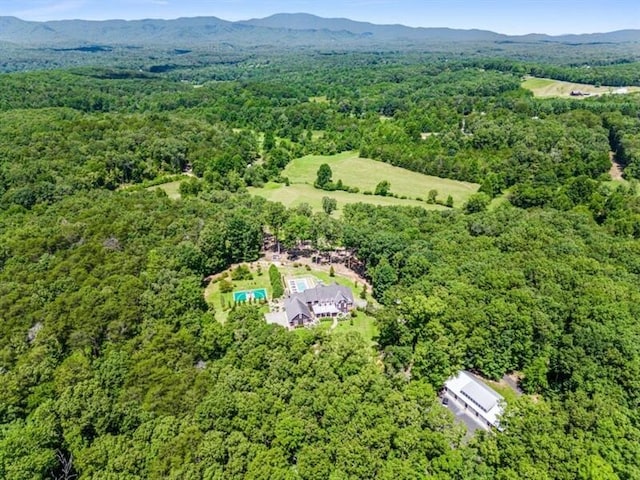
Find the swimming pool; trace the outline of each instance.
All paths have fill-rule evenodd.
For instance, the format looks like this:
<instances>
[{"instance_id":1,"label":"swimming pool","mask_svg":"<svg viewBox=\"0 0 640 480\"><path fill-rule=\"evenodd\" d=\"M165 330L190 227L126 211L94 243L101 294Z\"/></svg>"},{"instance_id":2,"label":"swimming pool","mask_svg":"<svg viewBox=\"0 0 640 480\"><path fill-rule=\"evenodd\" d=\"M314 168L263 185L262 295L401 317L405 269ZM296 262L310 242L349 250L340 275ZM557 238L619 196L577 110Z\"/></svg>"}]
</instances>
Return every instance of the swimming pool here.
<instances>
[{"instance_id":1,"label":"swimming pool","mask_svg":"<svg viewBox=\"0 0 640 480\"><path fill-rule=\"evenodd\" d=\"M262 289L249 290L245 291L237 291L233 293L234 301L239 303L254 300L267 300L267 293L266 289L262 288Z\"/></svg>"},{"instance_id":2,"label":"swimming pool","mask_svg":"<svg viewBox=\"0 0 640 480\"><path fill-rule=\"evenodd\" d=\"M301 278L292 278L288 280L288 286L291 293L299 293L314 287L315 283L310 277L303 277Z\"/></svg>"}]
</instances>

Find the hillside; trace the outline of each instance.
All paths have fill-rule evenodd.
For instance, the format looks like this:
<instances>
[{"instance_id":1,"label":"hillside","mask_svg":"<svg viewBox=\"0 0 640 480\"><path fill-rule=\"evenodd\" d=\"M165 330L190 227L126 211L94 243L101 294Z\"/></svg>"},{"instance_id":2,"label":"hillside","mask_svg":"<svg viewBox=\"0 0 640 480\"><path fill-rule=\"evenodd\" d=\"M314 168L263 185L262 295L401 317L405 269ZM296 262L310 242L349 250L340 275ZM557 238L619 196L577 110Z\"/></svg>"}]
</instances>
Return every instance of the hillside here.
<instances>
[{"instance_id":1,"label":"hillside","mask_svg":"<svg viewBox=\"0 0 640 480\"><path fill-rule=\"evenodd\" d=\"M390 181L392 193L413 199L420 198L426 199L429 191L435 189L443 200L447 195L451 195L458 206L462 204L480 188L478 184L458 181L426 175L381 162L359 157L357 152L346 152L332 156L316 156L312 155L294 160L284 169L283 174L289 178L292 183L301 183L312 184L315 180L317 171L321 164L327 163L332 170L334 181L341 180L347 185L357 187L362 191L368 191L373 192L378 183L385 180Z\"/></svg>"},{"instance_id":2,"label":"hillside","mask_svg":"<svg viewBox=\"0 0 640 480\"><path fill-rule=\"evenodd\" d=\"M343 42L335 48L237 48L229 42L195 48L100 42L2 50L0 69L41 68L36 72L0 74L0 479L640 479L640 95L590 96L582 99L536 97L521 84L528 74L542 87L555 79L596 85L640 85L639 67L626 44L593 46L594 65L585 68L584 49L549 43L507 52L443 42L446 55L435 49L349 49ZM189 22L86 22L92 40L129 41L131 32L146 25L140 42L178 31L184 39L239 35L239 28L293 38L365 38L365 33L201 22L190 32ZM316 303L314 312L319 328L267 324L262 314L288 314L284 286L293 292L312 283L283 280L282 276L313 276L327 284L351 278L358 298L374 298L356 312L334 312L335 301ZM472 415L461 418L466 405L439 394L445 382L463 369L512 389L497 431ZM46 25L6 20L6 26L32 28L33 38L79 34L74 21ZM612 159L625 181L611 182ZM60 57L84 68L57 68ZM527 55L536 50L544 61L536 63ZM112 55L96 68L87 62ZM316 317L336 313L327 323Z\"/></svg>"},{"instance_id":3,"label":"hillside","mask_svg":"<svg viewBox=\"0 0 640 480\"><path fill-rule=\"evenodd\" d=\"M266 18L232 22L213 17L182 18L171 20L148 19L128 21L120 20L96 21L74 20L40 22L26 21L13 17L0 17L0 40L20 45L46 45L50 47L78 44L145 45L152 46L167 45L182 46L205 45L211 42L229 42L236 45L280 45L284 42L291 46L335 46L338 41L351 45L369 46L384 43L407 44L423 44L447 42L564 42L577 44L599 42L640 42L640 30L636 30L588 35L571 35L554 37L545 35L534 35L513 37L483 30L464 30L444 28L416 28L399 25L378 25L346 19L329 19L307 14L278 14Z\"/></svg>"}]
</instances>

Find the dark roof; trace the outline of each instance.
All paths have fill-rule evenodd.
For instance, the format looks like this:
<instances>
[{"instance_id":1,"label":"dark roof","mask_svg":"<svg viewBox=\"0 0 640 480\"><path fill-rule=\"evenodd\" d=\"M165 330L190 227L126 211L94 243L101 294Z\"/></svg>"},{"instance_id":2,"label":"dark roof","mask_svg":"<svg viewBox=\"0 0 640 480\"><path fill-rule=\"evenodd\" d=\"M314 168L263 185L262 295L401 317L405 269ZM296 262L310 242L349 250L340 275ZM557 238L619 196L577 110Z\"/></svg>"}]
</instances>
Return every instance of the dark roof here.
<instances>
[{"instance_id":1,"label":"dark roof","mask_svg":"<svg viewBox=\"0 0 640 480\"><path fill-rule=\"evenodd\" d=\"M293 295L291 296L302 299L304 302L309 303L333 301L335 303L342 301L353 303L353 294L349 288L335 284L325 286L323 285L319 285L315 287Z\"/></svg>"},{"instance_id":2,"label":"dark roof","mask_svg":"<svg viewBox=\"0 0 640 480\"><path fill-rule=\"evenodd\" d=\"M287 318L289 321L293 320L296 316L301 315L311 318L312 316L311 312L307 305L299 298L295 297L290 297L284 300L284 304L287 316Z\"/></svg>"},{"instance_id":3,"label":"dark roof","mask_svg":"<svg viewBox=\"0 0 640 480\"><path fill-rule=\"evenodd\" d=\"M312 314L307 304L331 302L335 304L341 301L345 301L349 303L354 303L353 295L350 289L346 287L334 284L328 286L320 285L302 292L296 293L285 299L284 305L288 320L290 321L298 315L303 315L312 319Z\"/></svg>"}]
</instances>

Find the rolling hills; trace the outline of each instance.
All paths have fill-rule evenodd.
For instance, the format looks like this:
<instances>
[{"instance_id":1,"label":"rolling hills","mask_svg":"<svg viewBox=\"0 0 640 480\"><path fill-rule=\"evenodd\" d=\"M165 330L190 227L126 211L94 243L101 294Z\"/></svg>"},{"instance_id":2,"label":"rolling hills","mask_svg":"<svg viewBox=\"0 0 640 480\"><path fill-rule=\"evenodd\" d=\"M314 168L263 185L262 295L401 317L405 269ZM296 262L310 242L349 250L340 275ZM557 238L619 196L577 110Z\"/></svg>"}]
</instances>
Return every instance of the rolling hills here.
<instances>
[{"instance_id":1,"label":"rolling hills","mask_svg":"<svg viewBox=\"0 0 640 480\"><path fill-rule=\"evenodd\" d=\"M284 42L291 46L372 46L382 44L415 44L487 42L542 43L566 43L575 44L601 42L640 42L640 30L629 30L600 34L555 36L539 35L509 36L482 30L463 30L444 28L416 28L399 25L379 25L340 18L323 18L308 14L277 14L266 18L233 22L214 17L181 18L170 20L150 19L126 21L122 20L93 21L73 20L38 22L26 21L13 17L0 17L0 42L9 42L17 45L49 47L92 44L152 46L172 45L177 46L207 45L213 42L228 42L237 46L280 45Z\"/></svg>"}]
</instances>

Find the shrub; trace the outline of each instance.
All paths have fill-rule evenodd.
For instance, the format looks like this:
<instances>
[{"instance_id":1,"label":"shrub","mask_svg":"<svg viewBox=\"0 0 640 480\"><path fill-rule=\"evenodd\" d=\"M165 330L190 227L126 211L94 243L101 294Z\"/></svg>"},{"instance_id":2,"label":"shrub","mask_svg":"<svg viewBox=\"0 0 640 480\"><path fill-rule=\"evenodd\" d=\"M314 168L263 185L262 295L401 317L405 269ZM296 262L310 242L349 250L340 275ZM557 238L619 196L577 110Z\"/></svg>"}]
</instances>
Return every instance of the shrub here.
<instances>
[{"instance_id":1,"label":"shrub","mask_svg":"<svg viewBox=\"0 0 640 480\"><path fill-rule=\"evenodd\" d=\"M248 280L252 280L253 277L249 268L247 265L242 264L237 267L232 271L231 276L232 279L237 281Z\"/></svg>"},{"instance_id":2,"label":"shrub","mask_svg":"<svg viewBox=\"0 0 640 480\"><path fill-rule=\"evenodd\" d=\"M363 287L359 295L361 299L366 299L367 291L367 285L365 284L363 284Z\"/></svg>"},{"instance_id":3,"label":"shrub","mask_svg":"<svg viewBox=\"0 0 640 480\"><path fill-rule=\"evenodd\" d=\"M234 288L233 283L225 279L221 279L219 284L219 288L221 293L228 293L232 292L233 288Z\"/></svg>"},{"instance_id":4,"label":"shrub","mask_svg":"<svg viewBox=\"0 0 640 480\"><path fill-rule=\"evenodd\" d=\"M284 288L282 282L280 273L276 266L273 263L269 268L269 276L273 294L272 293L272 298L275 299L282 297L284 293Z\"/></svg>"},{"instance_id":5,"label":"shrub","mask_svg":"<svg viewBox=\"0 0 640 480\"><path fill-rule=\"evenodd\" d=\"M454 204L453 198L450 194L447 198L445 205L448 207L452 208Z\"/></svg>"},{"instance_id":6,"label":"shrub","mask_svg":"<svg viewBox=\"0 0 640 480\"><path fill-rule=\"evenodd\" d=\"M330 266L329 275L331 277L335 277L335 271L333 265Z\"/></svg>"},{"instance_id":7,"label":"shrub","mask_svg":"<svg viewBox=\"0 0 640 480\"><path fill-rule=\"evenodd\" d=\"M376 187L375 190L375 195L384 196L386 196L390 194L390 182L386 180L382 180L384 181L379 182Z\"/></svg>"},{"instance_id":8,"label":"shrub","mask_svg":"<svg viewBox=\"0 0 640 480\"><path fill-rule=\"evenodd\" d=\"M484 193L476 193L470 197L464 207L465 213L470 214L485 211L491 200L489 196Z\"/></svg>"}]
</instances>

